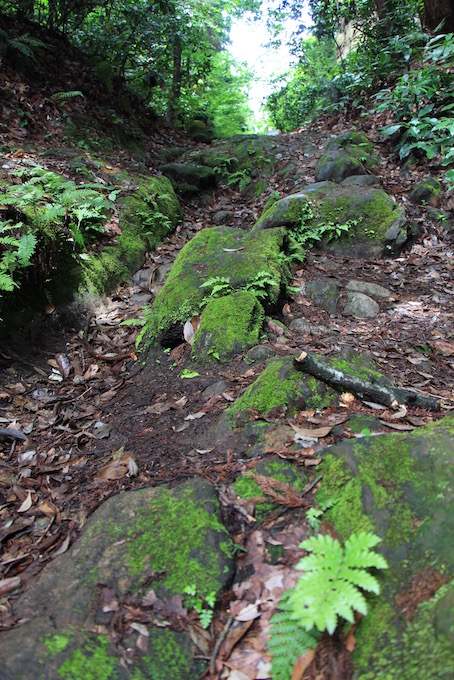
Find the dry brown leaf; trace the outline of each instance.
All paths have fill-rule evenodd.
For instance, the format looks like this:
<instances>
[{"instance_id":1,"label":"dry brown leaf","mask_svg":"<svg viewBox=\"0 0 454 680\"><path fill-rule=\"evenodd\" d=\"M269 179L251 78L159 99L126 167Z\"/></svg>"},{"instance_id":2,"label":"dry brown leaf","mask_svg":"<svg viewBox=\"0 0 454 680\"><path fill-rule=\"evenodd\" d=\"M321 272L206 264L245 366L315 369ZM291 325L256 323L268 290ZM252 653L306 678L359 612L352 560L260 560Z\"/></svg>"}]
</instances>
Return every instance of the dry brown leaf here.
<instances>
[{"instance_id":1,"label":"dry brown leaf","mask_svg":"<svg viewBox=\"0 0 454 680\"><path fill-rule=\"evenodd\" d=\"M295 432L295 439L300 437L305 438L322 438L326 436L330 433L334 426L334 425L317 428L312 429L310 428L301 428L297 426L292 423L289 424Z\"/></svg>"},{"instance_id":2,"label":"dry brown leaf","mask_svg":"<svg viewBox=\"0 0 454 680\"><path fill-rule=\"evenodd\" d=\"M259 606L261 605L261 601L259 600L254 603L251 603L242 608L240 612L235 616L235 620L242 622L245 621L250 621L255 619L260 616Z\"/></svg>"},{"instance_id":3,"label":"dry brown leaf","mask_svg":"<svg viewBox=\"0 0 454 680\"><path fill-rule=\"evenodd\" d=\"M291 680L302 680L305 671L313 660L315 656L315 649L309 649L297 659L292 671Z\"/></svg>"},{"instance_id":4,"label":"dry brown leaf","mask_svg":"<svg viewBox=\"0 0 454 680\"><path fill-rule=\"evenodd\" d=\"M0 580L0 598L13 591L20 587L21 581L20 577L16 576L17 577L6 578Z\"/></svg>"},{"instance_id":5,"label":"dry brown leaf","mask_svg":"<svg viewBox=\"0 0 454 680\"><path fill-rule=\"evenodd\" d=\"M110 462L101 469L96 476L97 479L108 480L113 480L120 479L129 473L131 476L135 476L138 472L138 471L133 452L125 451L122 446L120 449L112 454L113 458Z\"/></svg>"},{"instance_id":6,"label":"dry brown leaf","mask_svg":"<svg viewBox=\"0 0 454 680\"><path fill-rule=\"evenodd\" d=\"M342 393L340 399L340 406L345 407L347 407L354 403L356 400L355 396L353 394L346 392L347 393Z\"/></svg>"},{"instance_id":7,"label":"dry brown leaf","mask_svg":"<svg viewBox=\"0 0 454 680\"><path fill-rule=\"evenodd\" d=\"M63 554L68 550L71 538L71 534L68 534L60 546L53 554L53 556L57 556Z\"/></svg>"},{"instance_id":8,"label":"dry brown leaf","mask_svg":"<svg viewBox=\"0 0 454 680\"><path fill-rule=\"evenodd\" d=\"M379 419L378 419L380 423L381 423L387 427L395 430L402 431L411 431L415 429L415 427L409 424L401 423L396 423Z\"/></svg>"},{"instance_id":9,"label":"dry brown leaf","mask_svg":"<svg viewBox=\"0 0 454 680\"><path fill-rule=\"evenodd\" d=\"M449 343L441 340L436 340L432 343L440 353L444 356L454 356L454 345L453 343Z\"/></svg>"},{"instance_id":10,"label":"dry brown leaf","mask_svg":"<svg viewBox=\"0 0 454 680\"><path fill-rule=\"evenodd\" d=\"M95 377L99 370L99 365L93 362L85 372L82 377L86 380L89 380Z\"/></svg>"}]
</instances>

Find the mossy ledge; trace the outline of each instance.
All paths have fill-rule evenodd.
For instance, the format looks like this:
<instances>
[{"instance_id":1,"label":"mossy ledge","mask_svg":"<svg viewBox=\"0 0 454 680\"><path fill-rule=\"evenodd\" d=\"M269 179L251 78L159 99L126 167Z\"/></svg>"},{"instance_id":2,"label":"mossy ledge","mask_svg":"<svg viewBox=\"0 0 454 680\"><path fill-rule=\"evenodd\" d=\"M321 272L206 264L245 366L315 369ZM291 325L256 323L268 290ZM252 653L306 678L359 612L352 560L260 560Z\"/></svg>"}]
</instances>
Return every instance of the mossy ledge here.
<instances>
[{"instance_id":1,"label":"mossy ledge","mask_svg":"<svg viewBox=\"0 0 454 680\"><path fill-rule=\"evenodd\" d=\"M387 559L391 569L381 577L383 596L370 598L370 611L358 628L354 659L358 677L362 680L375 678L407 680L418 676L414 668L427 667L428 678L452 678L454 666L453 640L442 639L435 629L434 608L439 597L420 604L411 624L406 623L395 604L396 595L409 589L411 579L429 567L438 570L449 580L454 577L454 550L452 540L454 525L451 502L454 492L454 453L452 445L454 418L451 416L408 434L390 434L342 443L331 448L318 468L324 479L316 498L320 506L332 504L323 516L345 540L352 532L372 531L384 539L380 549ZM416 657L423 664L418 667Z\"/></svg>"},{"instance_id":2,"label":"mossy ledge","mask_svg":"<svg viewBox=\"0 0 454 680\"><path fill-rule=\"evenodd\" d=\"M104 245L93 239L86 238L86 251L78 252L80 244L77 248L63 217L51 223L40 223L38 215L29 210L23 219L36 234L38 245L30 267L25 270L21 287L9 294L4 294L0 302L0 317L8 319L8 328L23 323L50 302L55 305L66 304L76 296L87 291L97 294L109 292L142 265L146 251L159 243L166 234L175 229L182 216L180 205L169 181L163 177L151 177L143 175L132 177L138 189L122 200L121 193L117 200L121 233L117 238L115 245ZM131 181L130 177L120 177L120 182Z\"/></svg>"}]
</instances>

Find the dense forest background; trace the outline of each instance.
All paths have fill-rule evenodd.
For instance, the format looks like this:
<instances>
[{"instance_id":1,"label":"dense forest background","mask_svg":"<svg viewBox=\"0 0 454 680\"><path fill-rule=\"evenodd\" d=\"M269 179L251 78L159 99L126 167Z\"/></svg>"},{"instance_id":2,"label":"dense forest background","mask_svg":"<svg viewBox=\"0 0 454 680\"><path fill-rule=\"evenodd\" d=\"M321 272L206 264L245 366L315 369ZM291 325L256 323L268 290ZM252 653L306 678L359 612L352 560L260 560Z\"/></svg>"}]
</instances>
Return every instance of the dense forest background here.
<instances>
[{"instance_id":1,"label":"dense forest background","mask_svg":"<svg viewBox=\"0 0 454 680\"><path fill-rule=\"evenodd\" d=\"M253 130L254 123L248 104L247 89L253 75L243 64L235 63L228 50L230 28L233 20L245 15L252 18L266 15L272 38L278 43L286 18L293 19L294 33L290 44L297 64L268 100L266 106L273 125L286 131L296 128L321 113L357 112L370 103L380 111L389 110L397 127L388 129L389 134L399 133L403 139L404 155L413 149L412 142L429 155L445 151L447 133L452 133L450 92L453 49L454 9L448 0L310 0L311 27L305 26L301 3L296 0L282 0L264 3L259 0L188 0L68 0L1 0L0 9L6 16L37 24L49 31L65 36L70 42L90 55L93 68L113 90L121 80L154 112L176 125L188 128L196 121L212 125L217 138ZM17 31L13 25L0 33L0 53L4 56L8 50L31 60L44 57L49 46L30 32Z\"/></svg>"}]
</instances>

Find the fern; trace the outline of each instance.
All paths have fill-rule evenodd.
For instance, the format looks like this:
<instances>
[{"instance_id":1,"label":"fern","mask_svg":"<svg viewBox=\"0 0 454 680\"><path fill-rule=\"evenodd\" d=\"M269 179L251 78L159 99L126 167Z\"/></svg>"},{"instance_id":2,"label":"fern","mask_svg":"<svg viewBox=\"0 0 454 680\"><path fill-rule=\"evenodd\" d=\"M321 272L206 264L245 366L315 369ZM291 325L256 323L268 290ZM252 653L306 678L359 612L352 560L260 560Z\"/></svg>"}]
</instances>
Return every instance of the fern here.
<instances>
[{"instance_id":1,"label":"fern","mask_svg":"<svg viewBox=\"0 0 454 680\"><path fill-rule=\"evenodd\" d=\"M289 601L294 617L304 629L310 630L314 627L320 631L326 630L332 635L337 625L339 617L353 623L354 619L354 610L367 615L367 605L362 590L379 593L380 587L377 579L366 570L371 568L384 569L388 566L384 557L370 550L381 541L375 534L363 532L358 535L352 534L343 547L338 540L328 535L319 535L303 541L300 547L312 553L298 562L297 569L305 570L289 597Z\"/></svg>"},{"instance_id":2,"label":"fern","mask_svg":"<svg viewBox=\"0 0 454 680\"><path fill-rule=\"evenodd\" d=\"M83 93L80 91L68 91L66 92L57 92L52 95L51 98L59 103L76 97L84 97Z\"/></svg>"},{"instance_id":3,"label":"fern","mask_svg":"<svg viewBox=\"0 0 454 680\"><path fill-rule=\"evenodd\" d=\"M0 221L0 291L5 291L10 292L18 285L14 279L14 272L18 269L23 269L31 264L31 258L35 250L37 240L33 234L22 234L19 239L14 235L24 227L21 222L14 224L8 221Z\"/></svg>"},{"instance_id":4,"label":"fern","mask_svg":"<svg viewBox=\"0 0 454 680\"><path fill-rule=\"evenodd\" d=\"M292 674L293 668L298 658L307 650L316 647L319 637L317 633L310 633L303 629L293 617L293 610L289 604L290 591L283 594L278 611L274 613L270 620L271 630L271 636L268 642L268 648L272 656L271 666L273 680L289 680Z\"/></svg>"}]
</instances>

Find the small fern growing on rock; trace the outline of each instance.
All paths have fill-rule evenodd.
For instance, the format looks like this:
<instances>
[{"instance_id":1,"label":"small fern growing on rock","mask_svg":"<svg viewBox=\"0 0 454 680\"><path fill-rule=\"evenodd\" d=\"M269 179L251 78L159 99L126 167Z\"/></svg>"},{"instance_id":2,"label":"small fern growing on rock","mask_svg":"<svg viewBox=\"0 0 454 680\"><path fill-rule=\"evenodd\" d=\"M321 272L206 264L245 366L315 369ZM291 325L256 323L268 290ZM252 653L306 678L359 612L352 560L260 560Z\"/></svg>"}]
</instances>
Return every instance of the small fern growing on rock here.
<instances>
[{"instance_id":1,"label":"small fern growing on rock","mask_svg":"<svg viewBox=\"0 0 454 680\"><path fill-rule=\"evenodd\" d=\"M352 534L343 547L338 540L328 535L319 535L303 541L300 547L312 553L300 560L296 568L305 570L289 597L289 603L292 608L294 617L305 630L315 629L333 634L340 617L352 623L354 622L354 610L367 615L367 604L362 591L367 591L379 594L380 588L377 578L367 571L369 568L384 569L388 566L384 557L371 550L382 540L371 533L362 532L358 534Z\"/></svg>"},{"instance_id":2,"label":"small fern growing on rock","mask_svg":"<svg viewBox=\"0 0 454 680\"><path fill-rule=\"evenodd\" d=\"M362 590L379 594L380 588L377 578L369 573L368 568L383 569L388 566L384 557L371 550L380 542L380 538L371 533L363 532L357 535L353 533L343 547L338 540L328 535L319 535L303 541L299 546L310 553L295 566L304 571L295 588L284 593L277 612L271 617L271 637L268 645L272 658L272 680L288 680L292 675L293 668L298 658L307 650L316 647L320 633L326 631L332 636L337 626L339 618L354 623L354 611L367 615L367 605Z\"/></svg>"}]
</instances>

